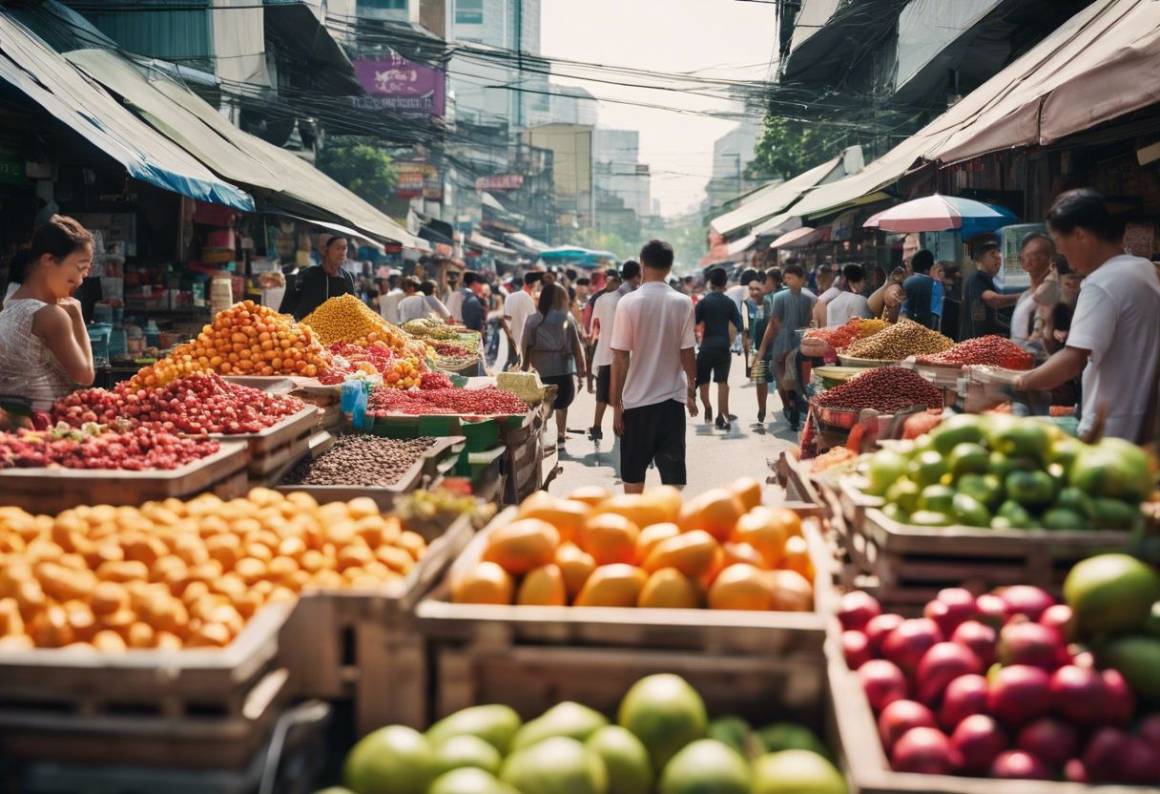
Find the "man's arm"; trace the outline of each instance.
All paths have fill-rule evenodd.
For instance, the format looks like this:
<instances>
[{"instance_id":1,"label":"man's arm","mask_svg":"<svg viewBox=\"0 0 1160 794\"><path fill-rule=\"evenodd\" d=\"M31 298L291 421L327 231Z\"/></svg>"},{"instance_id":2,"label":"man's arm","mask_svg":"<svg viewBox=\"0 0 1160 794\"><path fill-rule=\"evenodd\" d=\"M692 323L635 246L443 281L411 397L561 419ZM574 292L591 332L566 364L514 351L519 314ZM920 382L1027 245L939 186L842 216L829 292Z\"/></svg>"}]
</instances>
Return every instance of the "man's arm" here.
<instances>
[{"instance_id":1,"label":"man's arm","mask_svg":"<svg viewBox=\"0 0 1160 794\"><path fill-rule=\"evenodd\" d=\"M681 349L680 354L681 363L686 375L687 383L687 406L691 416L695 417L698 411L696 399L696 357L694 348L690 347Z\"/></svg>"},{"instance_id":2,"label":"man's arm","mask_svg":"<svg viewBox=\"0 0 1160 794\"><path fill-rule=\"evenodd\" d=\"M1049 391L1078 377L1083 371L1090 355L1090 351L1072 347L1065 347L1053 355L1039 367L1017 377L1014 383L1015 388L1020 391Z\"/></svg>"},{"instance_id":3,"label":"man's arm","mask_svg":"<svg viewBox=\"0 0 1160 794\"><path fill-rule=\"evenodd\" d=\"M985 290L981 296L981 300L989 307L995 309L1002 308L1015 305L1023 293L1014 293L1006 294L1000 293L990 290Z\"/></svg>"},{"instance_id":4,"label":"man's arm","mask_svg":"<svg viewBox=\"0 0 1160 794\"><path fill-rule=\"evenodd\" d=\"M619 436L623 434L623 413L622 392L630 362L630 353L626 350L617 350L612 350L613 358L611 366L610 397L614 410L614 418L613 422L614 432Z\"/></svg>"},{"instance_id":5,"label":"man's arm","mask_svg":"<svg viewBox=\"0 0 1160 794\"><path fill-rule=\"evenodd\" d=\"M761 341L756 356L758 360L763 359L767 350L778 332L780 326L780 322L776 317L771 317L768 321Z\"/></svg>"}]
</instances>

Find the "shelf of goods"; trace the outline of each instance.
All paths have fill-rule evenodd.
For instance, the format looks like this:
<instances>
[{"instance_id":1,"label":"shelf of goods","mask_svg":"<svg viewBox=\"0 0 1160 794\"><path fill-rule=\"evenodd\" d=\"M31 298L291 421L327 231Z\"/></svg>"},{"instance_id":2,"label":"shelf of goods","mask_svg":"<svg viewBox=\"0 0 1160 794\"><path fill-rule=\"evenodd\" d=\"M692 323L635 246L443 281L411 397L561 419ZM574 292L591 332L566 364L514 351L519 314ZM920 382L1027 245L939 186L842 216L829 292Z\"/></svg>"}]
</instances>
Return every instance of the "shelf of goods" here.
<instances>
[{"instance_id":1,"label":"shelf of goods","mask_svg":"<svg viewBox=\"0 0 1160 794\"><path fill-rule=\"evenodd\" d=\"M471 537L471 520L456 507L420 514L410 510L407 521L382 514L370 498L320 504L304 493L285 495L259 487L243 498L224 501L210 495L145 503L140 508L80 507L55 516L34 516L14 508L0 508L0 545L7 553L0 579L0 751L17 763L99 764L156 770L166 767L249 774L268 749L275 723L302 697L350 698L362 730L420 708L426 701L426 656L406 617Z\"/></svg>"},{"instance_id":2,"label":"shelf of goods","mask_svg":"<svg viewBox=\"0 0 1160 794\"><path fill-rule=\"evenodd\" d=\"M240 441L222 439L217 452L171 470L71 469L57 467L0 469L0 503L42 513L57 513L82 504L136 505L146 501L189 497L207 491L225 499L245 494L247 486L248 445Z\"/></svg>"},{"instance_id":3,"label":"shelf of goods","mask_svg":"<svg viewBox=\"0 0 1160 794\"><path fill-rule=\"evenodd\" d=\"M428 439L430 445L415 454L413 461L406 465L394 482L384 485L352 484L350 480L334 484L306 484L293 477L294 468L274 487L285 494L296 491L307 493L321 503L337 501L345 501L364 496L373 499L381 510L389 511L399 496L430 484L436 479L448 458L458 458L464 448L465 438L458 436ZM333 451L333 445L310 456L310 460L316 460ZM352 440L366 437L352 434ZM380 439L384 442L393 443L393 439ZM307 465L304 458L298 465L303 466Z\"/></svg>"}]
</instances>

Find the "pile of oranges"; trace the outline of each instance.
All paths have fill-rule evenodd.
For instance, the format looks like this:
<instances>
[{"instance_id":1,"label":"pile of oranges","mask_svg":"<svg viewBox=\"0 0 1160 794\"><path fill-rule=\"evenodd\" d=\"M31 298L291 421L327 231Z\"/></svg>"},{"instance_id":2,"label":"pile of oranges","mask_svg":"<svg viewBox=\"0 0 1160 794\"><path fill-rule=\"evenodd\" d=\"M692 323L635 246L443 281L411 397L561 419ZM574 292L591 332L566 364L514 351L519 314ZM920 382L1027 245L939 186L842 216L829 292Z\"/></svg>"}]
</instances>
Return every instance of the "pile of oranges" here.
<instances>
[{"instance_id":1,"label":"pile of oranges","mask_svg":"<svg viewBox=\"0 0 1160 794\"><path fill-rule=\"evenodd\" d=\"M639 495L612 495L600 488L580 489L565 500L540 492L525 500L515 521L492 529L485 539L479 560L452 572L452 599L459 603L533 605L807 611L813 609L813 567L798 515L788 508L763 506L761 485L749 478L684 501L678 490L663 486Z\"/></svg>"},{"instance_id":2,"label":"pile of oranges","mask_svg":"<svg viewBox=\"0 0 1160 794\"><path fill-rule=\"evenodd\" d=\"M427 549L422 536L404 529L397 518L382 515L371 498L318 505L310 495L257 488L246 497L225 501L207 493L187 502L173 498L136 507L82 506L51 516L34 516L14 507L0 507L0 653L6 648L72 647L113 652L139 648L221 647L229 644L264 604L293 601L308 589L381 588L404 577Z\"/></svg>"},{"instance_id":3,"label":"pile of oranges","mask_svg":"<svg viewBox=\"0 0 1160 794\"><path fill-rule=\"evenodd\" d=\"M179 346L167 357L137 373L130 383L136 388L163 386L181 377L198 372L212 371L224 375L241 375L258 376L291 375L314 377L329 366L329 355L311 328L273 310L247 300L217 314L193 341Z\"/></svg>"}]
</instances>

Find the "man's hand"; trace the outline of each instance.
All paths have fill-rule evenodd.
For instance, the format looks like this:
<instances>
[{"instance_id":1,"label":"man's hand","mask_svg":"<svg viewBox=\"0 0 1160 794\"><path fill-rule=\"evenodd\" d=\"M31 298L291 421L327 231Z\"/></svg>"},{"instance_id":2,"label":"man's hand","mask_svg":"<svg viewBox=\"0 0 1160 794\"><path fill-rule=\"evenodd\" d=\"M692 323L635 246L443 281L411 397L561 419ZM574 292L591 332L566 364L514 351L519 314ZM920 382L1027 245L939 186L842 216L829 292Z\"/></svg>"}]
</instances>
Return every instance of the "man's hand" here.
<instances>
[{"instance_id":1,"label":"man's hand","mask_svg":"<svg viewBox=\"0 0 1160 794\"><path fill-rule=\"evenodd\" d=\"M695 418L698 414L698 407L696 397L696 390L690 389L687 395L687 406L690 416Z\"/></svg>"},{"instance_id":2,"label":"man's hand","mask_svg":"<svg viewBox=\"0 0 1160 794\"><path fill-rule=\"evenodd\" d=\"M613 425L613 429L616 436L622 437L624 432L624 426L623 407L619 405L614 408Z\"/></svg>"}]
</instances>

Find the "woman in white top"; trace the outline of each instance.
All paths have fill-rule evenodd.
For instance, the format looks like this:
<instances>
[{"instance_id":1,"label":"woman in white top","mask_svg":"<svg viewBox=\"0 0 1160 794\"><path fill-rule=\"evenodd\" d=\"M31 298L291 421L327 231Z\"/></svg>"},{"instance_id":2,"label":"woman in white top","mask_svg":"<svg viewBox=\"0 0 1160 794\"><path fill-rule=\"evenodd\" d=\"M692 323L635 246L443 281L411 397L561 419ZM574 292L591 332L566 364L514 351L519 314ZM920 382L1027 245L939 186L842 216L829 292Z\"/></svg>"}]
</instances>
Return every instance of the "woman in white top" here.
<instances>
[{"instance_id":1,"label":"woman in white top","mask_svg":"<svg viewBox=\"0 0 1160 794\"><path fill-rule=\"evenodd\" d=\"M11 276L22 284L0 310L0 395L29 399L34 411L48 411L55 401L69 393L76 385L90 386L95 377L91 346L79 302L71 296L82 283L92 264L93 250L91 234L73 218L55 215L34 233L24 271Z\"/></svg>"},{"instance_id":2,"label":"woman in white top","mask_svg":"<svg viewBox=\"0 0 1160 794\"><path fill-rule=\"evenodd\" d=\"M418 292L407 296L399 305L399 317L401 324L414 320L435 316L442 320L446 321L451 318L451 313L439 298L435 296L436 286L435 281L427 280L417 284Z\"/></svg>"}]
</instances>

